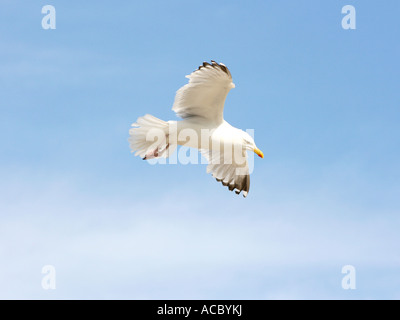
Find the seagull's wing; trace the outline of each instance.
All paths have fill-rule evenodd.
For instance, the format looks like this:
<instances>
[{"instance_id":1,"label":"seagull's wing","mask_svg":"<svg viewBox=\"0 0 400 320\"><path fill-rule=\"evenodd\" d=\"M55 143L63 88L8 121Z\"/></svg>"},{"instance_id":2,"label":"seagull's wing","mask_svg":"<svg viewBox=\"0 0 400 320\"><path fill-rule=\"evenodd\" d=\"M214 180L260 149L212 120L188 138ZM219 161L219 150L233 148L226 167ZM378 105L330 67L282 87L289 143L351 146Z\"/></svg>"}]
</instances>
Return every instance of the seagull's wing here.
<instances>
[{"instance_id":1,"label":"seagull's wing","mask_svg":"<svg viewBox=\"0 0 400 320\"><path fill-rule=\"evenodd\" d=\"M225 100L229 91L236 86L233 83L231 73L224 64L213 61L211 64L204 62L203 65L186 77L189 79L189 83L183 86L177 91L172 109L176 114L184 119L191 117L200 117L217 125L223 122L223 111Z\"/></svg>"},{"instance_id":2,"label":"seagull's wing","mask_svg":"<svg viewBox=\"0 0 400 320\"><path fill-rule=\"evenodd\" d=\"M250 178L247 157L247 152L243 151L240 157L234 156L233 158L230 154L228 157L225 153L214 150L201 150L202 155L206 158L209 163L207 167L207 173L211 173L214 178L219 182L228 187L230 191L235 191L237 195L243 190L243 196L246 197L249 191L250 185Z\"/></svg>"}]
</instances>

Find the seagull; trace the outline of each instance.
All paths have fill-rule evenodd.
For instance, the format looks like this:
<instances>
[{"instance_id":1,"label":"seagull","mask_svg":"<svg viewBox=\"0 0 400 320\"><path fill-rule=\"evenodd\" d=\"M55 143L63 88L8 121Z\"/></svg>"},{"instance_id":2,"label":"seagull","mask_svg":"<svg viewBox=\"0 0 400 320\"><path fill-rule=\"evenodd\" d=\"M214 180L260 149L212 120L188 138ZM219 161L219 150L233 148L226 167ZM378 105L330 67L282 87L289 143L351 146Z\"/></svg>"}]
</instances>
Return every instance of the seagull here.
<instances>
[{"instance_id":1,"label":"seagull","mask_svg":"<svg viewBox=\"0 0 400 320\"><path fill-rule=\"evenodd\" d=\"M247 158L247 151L251 151L264 159L264 154L256 145L252 137L246 132L234 127L224 120L223 111L226 98L230 90L235 87L229 69L222 63L211 60L211 63L205 62L189 75L185 76L190 81L177 91L172 109L182 120L178 121L164 121L148 114L138 118L129 131L129 141L132 152L146 160L163 157L167 158L173 153L178 145L197 148L208 162L207 173L211 173L216 180L237 194L241 192L244 197L248 195L250 184L249 168Z\"/></svg>"}]
</instances>

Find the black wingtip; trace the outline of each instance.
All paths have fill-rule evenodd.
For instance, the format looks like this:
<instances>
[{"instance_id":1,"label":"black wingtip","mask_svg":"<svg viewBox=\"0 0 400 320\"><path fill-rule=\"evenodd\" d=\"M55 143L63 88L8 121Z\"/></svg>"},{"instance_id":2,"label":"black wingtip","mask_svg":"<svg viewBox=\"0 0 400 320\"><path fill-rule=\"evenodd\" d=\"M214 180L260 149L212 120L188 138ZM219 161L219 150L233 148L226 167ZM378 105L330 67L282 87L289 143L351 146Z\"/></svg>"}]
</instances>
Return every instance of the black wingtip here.
<instances>
[{"instance_id":1,"label":"black wingtip","mask_svg":"<svg viewBox=\"0 0 400 320\"><path fill-rule=\"evenodd\" d=\"M230 77L232 77L230 72L228 68L223 63L219 63L214 60L211 60L211 64L205 61L204 60L203 64L198 67L199 68L193 71L194 72L201 70L203 68L211 67L220 69L221 70L225 73Z\"/></svg>"}]
</instances>

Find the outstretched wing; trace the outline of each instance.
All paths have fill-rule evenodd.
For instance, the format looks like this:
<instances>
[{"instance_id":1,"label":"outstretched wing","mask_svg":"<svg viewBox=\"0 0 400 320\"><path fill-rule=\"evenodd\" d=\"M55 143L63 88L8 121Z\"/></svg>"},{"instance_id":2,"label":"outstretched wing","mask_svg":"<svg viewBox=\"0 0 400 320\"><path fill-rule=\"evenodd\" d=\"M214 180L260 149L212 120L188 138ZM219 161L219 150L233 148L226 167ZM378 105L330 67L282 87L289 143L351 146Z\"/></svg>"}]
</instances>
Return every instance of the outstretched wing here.
<instances>
[{"instance_id":1,"label":"outstretched wing","mask_svg":"<svg viewBox=\"0 0 400 320\"><path fill-rule=\"evenodd\" d=\"M172 109L176 114L184 119L191 117L201 117L213 123L218 124L222 123L223 119L223 110L226 97L229 91L236 86L232 83L232 77L230 72L224 64L211 61L211 64L204 62L203 65L186 77L189 78L189 83L183 86L177 91Z\"/></svg>"},{"instance_id":2,"label":"outstretched wing","mask_svg":"<svg viewBox=\"0 0 400 320\"><path fill-rule=\"evenodd\" d=\"M237 195L243 190L243 196L246 197L249 191L250 185L250 177L246 151L242 152L241 157L228 155L226 153L213 150L200 150L209 163L207 167L207 173L211 173L214 178L219 182L228 187L230 191L235 191Z\"/></svg>"}]
</instances>

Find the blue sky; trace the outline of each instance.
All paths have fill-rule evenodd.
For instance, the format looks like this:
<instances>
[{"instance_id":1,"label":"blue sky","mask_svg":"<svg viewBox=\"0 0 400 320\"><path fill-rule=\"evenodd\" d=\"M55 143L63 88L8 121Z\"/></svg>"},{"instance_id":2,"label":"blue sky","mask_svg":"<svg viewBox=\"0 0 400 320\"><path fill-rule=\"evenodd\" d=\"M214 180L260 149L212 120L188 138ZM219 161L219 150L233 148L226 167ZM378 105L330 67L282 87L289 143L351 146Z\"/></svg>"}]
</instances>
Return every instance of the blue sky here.
<instances>
[{"instance_id":1,"label":"blue sky","mask_svg":"<svg viewBox=\"0 0 400 320\"><path fill-rule=\"evenodd\" d=\"M0 299L314 299L400 299L400 154L399 105L400 5L398 1L247 1L130 1L37 1L33 2L2 0L0 8ZM265 159L256 158L249 196L245 199L230 192L205 173L205 165L150 165L131 154L127 140L130 124L147 112L165 120L176 119L171 109L176 90L187 82L184 76L211 58L230 67L236 88L228 94L224 114L227 121L241 129L254 129L257 146L265 153ZM57 30L43 30L41 7L48 3L56 8ZM342 7L349 3L356 8L357 30L342 30ZM357 290L342 290L342 266L351 264L356 268ZM54 265L56 272L56 290L44 290L41 286L43 265Z\"/></svg>"}]
</instances>

